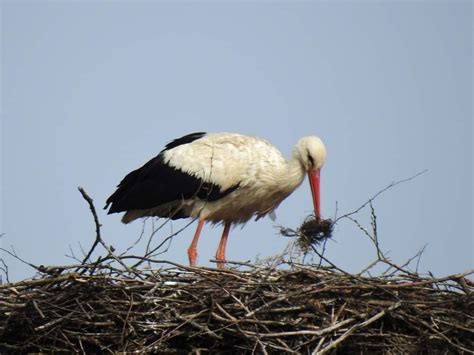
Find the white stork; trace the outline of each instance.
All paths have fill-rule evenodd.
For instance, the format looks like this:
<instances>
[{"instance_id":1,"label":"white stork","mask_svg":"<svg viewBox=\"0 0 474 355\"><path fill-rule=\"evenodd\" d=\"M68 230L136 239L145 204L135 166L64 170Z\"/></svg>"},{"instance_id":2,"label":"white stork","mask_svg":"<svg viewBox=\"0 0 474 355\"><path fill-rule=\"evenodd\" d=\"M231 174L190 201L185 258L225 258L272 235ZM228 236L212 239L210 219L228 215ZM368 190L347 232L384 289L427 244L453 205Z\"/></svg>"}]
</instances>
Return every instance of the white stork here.
<instances>
[{"instance_id":1,"label":"white stork","mask_svg":"<svg viewBox=\"0 0 474 355\"><path fill-rule=\"evenodd\" d=\"M129 173L120 183L116 191L107 199L105 209L111 204L108 214L126 211L122 219L122 223L128 223L140 217L155 216L175 219L191 217L199 220L195 234L188 251L189 263L195 267L197 254L196 248L203 224L207 221L224 224L224 230L216 254L216 258L219 267L223 267L226 243L231 225L246 222L254 216L258 219L275 210L281 202L299 186L307 172L312 194L316 219L320 217L320 170L325 161L326 149L320 138L313 136L301 138L295 146L290 160L286 161L280 152L268 142L256 137L232 133L209 133L200 132L187 135L168 143L160 153L140 168Z\"/></svg>"}]
</instances>

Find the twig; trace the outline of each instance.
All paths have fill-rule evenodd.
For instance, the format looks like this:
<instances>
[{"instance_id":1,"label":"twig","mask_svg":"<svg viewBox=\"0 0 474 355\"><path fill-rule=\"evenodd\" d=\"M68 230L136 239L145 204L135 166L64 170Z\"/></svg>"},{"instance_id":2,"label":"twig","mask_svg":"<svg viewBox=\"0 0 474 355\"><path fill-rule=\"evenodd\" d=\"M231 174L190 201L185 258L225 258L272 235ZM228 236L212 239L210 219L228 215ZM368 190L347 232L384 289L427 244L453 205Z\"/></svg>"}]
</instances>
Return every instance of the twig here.
<instances>
[{"instance_id":1,"label":"twig","mask_svg":"<svg viewBox=\"0 0 474 355\"><path fill-rule=\"evenodd\" d=\"M95 207L92 198L88 195L84 189L84 188L79 186L78 189L82 196L87 202L91 211L94 220L95 228L96 235L95 240L89 251L85 257L82 263L86 263L89 259L96 247L99 243L104 244L101 238L101 230L100 232L101 227Z\"/></svg>"},{"instance_id":2,"label":"twig","mask_svg":"<svg viewBox=\"0 0 474 355\"><path fill-rule=\"evenodd\" d=\"M317 352L318 355L322 355L327 353L331 350L336 348L338 346L351 335L357 330L365 327L376 321L382 317L387 313L392 311L400 307L401 303L402 302L398 302L385 310L380 311L380 312L361 323L359 323L353 326L338 338L327 346L321 350Z\"/></svg>"},{"instance_id":3,"label":"twig","mask_svg":"<svg viewBox=\"0 0 474 355\"><path fill-rule=\"evenodd\" d=\"M4 261L3 259L0 259L0 261L2 265L0 268L0 269L4 274L6 279L6 283L10 283L9 278L9 271L8 266ZM0 278L0 284L4 282L3 281L1 277Z\"/></svg>"},{"instance_id":4,"label":"twig","mask_svg":"<svg viewBox=\"0 0 474 355\"><path fill-rule=\"evenodd\" d=\"M107 251L109 256L116 261L126 270L130 273L134 274L138 277L142 277L131 268L130 268L124 263L120 257L117 257L111 247L107 246L101 237L100 229L101 225L100 223L92 200L82 187L78 187L78 190L89 205L89 207L93 216L96 229L96 238L91 248L86 256L83 261L85 264L98 244L101 244ZM96 263L97 265L102 261L106 259L99 257ZM86 270L84 268L81 272ZM79 267L76 271L79 271Z\"/></svg>"},{"instance_id":5,"label":"twig","mask_svg":"<svg viewBox=\"0 0 474 355\"><path fill-rule=\"evenodd\" d=\"M41 272L42 268L41 266L38 266L26 261L17 255L16 251L14 250L13 246L11 246L12 250L11 252L8 250L0 247L0 250L6 253L23 263L40 272Z\"/></svg>"},{"instance_id":6,"label":"twig","mask_svg":"<svg viewBox=\"0 0 474 355\"><path fill-rule=\"evenodd\" d=\"M414 175L404 179L392 182L387 186L379 191L375 194L367 201L355 210L351 212L345 214L335 219L334 221L335 225L340 219L345 218L353 215L356 214L373 201L380 195L389 189L393 187L402 183L410 181L427 172L428 168L419 172Z\"/></svg>"}]
</instances>

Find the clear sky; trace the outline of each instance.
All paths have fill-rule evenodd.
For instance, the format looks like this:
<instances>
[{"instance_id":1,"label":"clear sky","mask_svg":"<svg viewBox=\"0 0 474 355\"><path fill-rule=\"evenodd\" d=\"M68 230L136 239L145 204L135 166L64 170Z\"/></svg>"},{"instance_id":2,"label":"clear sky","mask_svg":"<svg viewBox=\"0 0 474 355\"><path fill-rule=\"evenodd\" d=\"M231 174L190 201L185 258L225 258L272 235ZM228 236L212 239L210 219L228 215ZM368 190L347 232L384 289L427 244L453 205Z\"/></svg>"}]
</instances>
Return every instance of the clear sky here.
<instances>
[{"instance_id":1,"label":"clear sky","mask_svg":"<svg viewBox=\"0 0 474 355\"><path fill-rule=\"evenodd\" d=\"M1 194L0 244L8 250L12 245L20 257L37 264L69 264L70 248L80 255L80 245L87 249L94 237L94 226L87 206L76 189L80 184L94 198L103 228L104 239L121 251L139 236L143 223L121 224L119 215L108 215L100 208L124 175L154 157L171 139L196 131L232 131L267 138L287 156L299 137L316 134L325 141L329 154L322 172L322 214L332 218L337 204L339 215L354 210L390 182L412 176L425 168L428 172L379 196L375 202L380 242L395 262L402 263L427 243L419 268L440 275L464 271L473 266L472 2L450 1L337 1L333 2L145 1L2 1ZM311 210L310 188L306 182L278 208L276 223L268 218L231 231L227 255L230 260L256 260L282 252L289 240L278 235L275 225L297 228ZM374 258L374 251L360 230L347 220L337 225L333 241L328 243L327 256L340 267L356 272ZM205 226L199 246L199 265L210 265L222 228ZM187 264L186 250L194 231L195 224L178 235L163 258ZM33 270L2 253L13 280L33 276ZM186 221L174 221L157 234L162 239ZM371 227L367 212L357 217L362 224Z\"/></svg>"}]
</instances>

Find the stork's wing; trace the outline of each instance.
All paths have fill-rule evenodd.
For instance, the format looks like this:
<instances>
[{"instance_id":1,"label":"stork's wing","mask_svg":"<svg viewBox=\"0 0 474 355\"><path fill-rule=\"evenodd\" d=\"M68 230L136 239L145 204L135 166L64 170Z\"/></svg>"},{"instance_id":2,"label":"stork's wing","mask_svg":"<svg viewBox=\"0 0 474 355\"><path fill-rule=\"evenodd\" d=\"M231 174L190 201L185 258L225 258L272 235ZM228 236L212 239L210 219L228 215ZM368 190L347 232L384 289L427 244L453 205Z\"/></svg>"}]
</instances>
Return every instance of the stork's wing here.
<instances>
[{"instance_id":1,"label":"stork's wing","mask_svg":"<svg viewBox=\"0 0 474 355\"><path fill-rule=\"evenodd\" d=\"M178 139L168 144L163 151L140 168L129 173L120 183L116 191L107 199L105 209L111 204L108 214L118 212L140 209L140 210L153 208L172 201L196 198L211 201L217 200L235 190L239 185L238 181L227 186L214 182L212 172L210 150L206 156L197 156L198 152L204 153L199 148L191 147L193 143L203 137L204 133L195 133ZM220 173L219 168L216 167L215 175ZM203 171L209 171L211 174L203 174ZM187 153L186 159L180 159ZM184 146L190 146L183 150Z\"/></svg>"},{"instance_id":2,"label":"stork's wing","mask_svg":"<svg viewBox=\"0 0 474 355\"><path fill-rule=\"evenodd\" d=\"M228 194L236 189L238 185L222 190L220 186L204 181L200 179L164 163L163 156L160 154L140 168L128 174L120 183L116 192L107 199L105 209L111 203L111 207L108 213L121 212L136 209L147 209L155 207L171 201L189 199L194 197L205 200L212 201L217 200Z\"/></svg>"}]
</instances>

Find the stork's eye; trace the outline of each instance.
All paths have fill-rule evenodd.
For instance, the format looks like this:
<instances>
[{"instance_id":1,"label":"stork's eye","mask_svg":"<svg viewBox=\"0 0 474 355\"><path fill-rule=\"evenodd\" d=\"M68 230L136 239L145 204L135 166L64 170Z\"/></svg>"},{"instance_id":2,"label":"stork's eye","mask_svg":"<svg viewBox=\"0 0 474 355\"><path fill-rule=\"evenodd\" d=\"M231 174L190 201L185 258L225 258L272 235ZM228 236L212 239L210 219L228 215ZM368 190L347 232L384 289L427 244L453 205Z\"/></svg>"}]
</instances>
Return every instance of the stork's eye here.
<instances>
[{"instance_id":1,"label":"stork's eye","mask_svg":"<svg viewBox=\"0 0 474 355\"><path fill-rule=\"evenodd\" d=\"M314 160L310 153L309 152L308 150L308 159L312 167L313 165L314 167Z\"/></svg>"}]
</instances>

